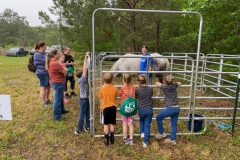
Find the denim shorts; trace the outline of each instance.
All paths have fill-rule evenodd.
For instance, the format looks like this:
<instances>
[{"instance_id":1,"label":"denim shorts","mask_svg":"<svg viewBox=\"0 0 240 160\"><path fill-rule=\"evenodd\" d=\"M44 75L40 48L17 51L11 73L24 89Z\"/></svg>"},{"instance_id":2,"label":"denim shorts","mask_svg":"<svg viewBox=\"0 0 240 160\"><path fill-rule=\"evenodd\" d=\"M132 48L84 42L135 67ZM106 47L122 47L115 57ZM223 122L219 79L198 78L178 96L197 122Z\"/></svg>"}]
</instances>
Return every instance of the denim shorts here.
<instances>
[{"instance_id":1,"label":"denim shorts","mask_svg":"<svg viewBox=\"0 0 240 160\"><path fill-rule=\"evenodd\" d=\"M49 85L49 74L36 74L39 79L40 83L40 86L43 87L48 87Z\"/></svg>"}]
</instances>

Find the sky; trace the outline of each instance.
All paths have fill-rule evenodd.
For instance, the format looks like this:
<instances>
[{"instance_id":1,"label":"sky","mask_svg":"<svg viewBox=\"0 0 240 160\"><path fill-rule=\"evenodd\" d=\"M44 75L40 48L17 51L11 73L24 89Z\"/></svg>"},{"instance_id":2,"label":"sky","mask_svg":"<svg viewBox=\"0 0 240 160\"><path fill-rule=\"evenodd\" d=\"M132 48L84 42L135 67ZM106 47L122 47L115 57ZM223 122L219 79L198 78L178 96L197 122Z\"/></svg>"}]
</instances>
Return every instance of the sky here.
<instances>
[{"instance_id":1,"label":"sky","mask_svg":"<svg viewBox=\"0 0 240 160\"><path fill-rule=\"evenodd\" d=\"M20 17L24 16L29 23L30 26L44 26L42 25L38 15L39 10L40 11L44 11L49 15L51 19L55 20L57 19L56 16L52 15L48 9L49 7L53 6L52 0L0 0L0 13L3 13L6 8L11 9L15 12L17 12Z\"/></svg>"}]
</instances>

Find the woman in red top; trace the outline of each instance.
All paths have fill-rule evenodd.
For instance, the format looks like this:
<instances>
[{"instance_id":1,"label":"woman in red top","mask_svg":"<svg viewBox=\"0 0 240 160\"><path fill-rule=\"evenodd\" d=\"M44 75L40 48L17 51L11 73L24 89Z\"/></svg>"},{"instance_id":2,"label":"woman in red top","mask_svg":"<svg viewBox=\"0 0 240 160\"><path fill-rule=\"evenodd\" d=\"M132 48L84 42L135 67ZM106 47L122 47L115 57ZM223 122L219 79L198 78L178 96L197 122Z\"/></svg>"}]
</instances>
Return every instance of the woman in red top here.
<instances>
[{"instance_id":1,"label":"woman in red top","mask_svg":"<svg viewBox=\"0 0 240 160\"><path fill-rule=\"evenodd\" d=\"M132 116L128 117L122 116L123 126L123 142L126 144L134 145L133 140L134 128L132 123L133 119L133 117ZM131 83L131 75L126 73L123 78L124 85L121 89L119 94L121 97L121 103L128 97L134 97L135 99L135 88ZM127 126L129 126L129 134L130 136L128 140L127 136Z\"/></svg>"},{"instance_id":2,"label":"woman in red top","mask_svg":"<svg viewBox=\"0 0 240 160\"><path fill-rule=\"evenodd\" d=\"M65 76L67 73L68 69L66 67L60 66L62 65L58 62L60 54L59 53L57 50L53 50L48 54L47 61L47 68L49 73L50 79L50 84L51 86L54 90L54 100L53 105L54 109L53 118L55 120L61 120L61 114L64 114L70 112L67 110L65 110L63 100L64 91L65 81Z\"/></svg>"}]
</instances>

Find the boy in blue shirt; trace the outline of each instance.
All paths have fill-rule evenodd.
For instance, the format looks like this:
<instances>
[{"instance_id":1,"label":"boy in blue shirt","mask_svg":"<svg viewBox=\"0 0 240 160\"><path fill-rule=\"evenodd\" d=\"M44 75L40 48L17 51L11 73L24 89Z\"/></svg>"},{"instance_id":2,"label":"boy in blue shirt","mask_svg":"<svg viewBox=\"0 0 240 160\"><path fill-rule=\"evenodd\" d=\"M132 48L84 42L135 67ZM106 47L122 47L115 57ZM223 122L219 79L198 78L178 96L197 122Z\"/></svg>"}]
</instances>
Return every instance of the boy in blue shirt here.
<instances>
[{"instance_id":1,"label":"boy in blue shirt","mask_svg":"<svg viewBox=\"0 0 240 160\"><path fill-rule=\"evenodd\" d=\"M85 116L86 118L86 124L85 131L89 131L90 129L90 113L89 96L89 89L87 77L87 60L89 56L90 52L86 52L85 58L84 61L83 68L81 68L77 69L76 74L76 75L78 78L78 83L80 87L80 95L79 99L80 109L80 113L78 123L78 127L76 131L74 132L76 136L77 135L81 132L83 131L83 125Z\"/></svg>"}]
</instances>

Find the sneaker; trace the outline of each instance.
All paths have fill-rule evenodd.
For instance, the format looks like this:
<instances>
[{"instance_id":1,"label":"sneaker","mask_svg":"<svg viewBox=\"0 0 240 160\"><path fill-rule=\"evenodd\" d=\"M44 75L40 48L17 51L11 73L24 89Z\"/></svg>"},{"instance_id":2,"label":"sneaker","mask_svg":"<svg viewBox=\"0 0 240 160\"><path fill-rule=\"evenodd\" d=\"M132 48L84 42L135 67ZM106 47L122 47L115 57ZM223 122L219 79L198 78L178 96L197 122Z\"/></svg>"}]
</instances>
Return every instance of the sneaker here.
<instances>
[{"instance_id":1,"label":"sneaker","mask_svg":"<svg viewBox=\"0 0 240 160\"><path fill-rule=\"evenodd\" d=\"M70 98L69 94L67 93L66 92L65 97L66 99Z\"/></svg>"},{"instance_id":2,"label":"sneaker","mask_svg":"<svg viewBox=\"0 0 240 160\"><path fill-rule=\"evenodd\" d=\"M159 133L155 134L155 138L158 139L160 139L166 137L166 133L165 132L162 134Z\"/></svg>"},{"instance_id":3,"label":"sneaker","mask_svg":"<svg viewBox=\"0 0 240 160\"><path fill-rule=\"evenodd\" d=\"M63 118L53 118L53 121L61 121L66 120L64 116Z\"/></svg>"},{"instance_id":4,"label":"sneaker","mask_svg":"<svg viewBox=\"0 0 240 160\"><path fill-rule=\"evenodd\" d=\"M129 143L129 139L128 138L124 138L123 141L127 146Z\"/></svg>"},{"instance_id":5,"label":"sneaker","mask_svg":"<svg viewBox=\"0 0 240 160\"><path fill-rule=\"evenodd\" d=\"M61 114L65 114L71 112L68 110L64 110L66 111L62 111Z\"/></svg>"},{"instance_id":6,"label":"sneaker","mask_svg":"<svg viewBox=\"0 0 240 160\"><path fill-rule=\"evenodd\" d=\"M71 92L70 96L72 97L73 96L77 96L77 94L73 92Z\"/></svg>"},{"instance_id":7,"label":"sneaker","mask_svg":"<svg viewBox=\"0 0 240 160\"><path fill-rule=\"evenodd\" d=\"M48 105L52 105L54 103L50 100L47 100L46 103Z\"/></svg>"},{"instance_id":8,"label":"sneaker","mask_svg":"<svg viewBox=\"0 0 240 160\"><path fill-rule=\"evenodd\" d=\"M147 146L147 144L142 141L143 147L146 148Z\"/></svg>"},{"instance_id":9,"label":"sneaker","mask_svg":"<svg viewBox=\"0 0 240 160\"><path fill-rule=\"evenodd\" d=\"M144 133L141 133L141 138L143 139L145 137Z\"/></svg>"},{"instance_id":10,"label":"sneaker","mask_svg":"<svg viewBox=\"0 0 240 160\"><path fill-rule=\"evenodd\" d=\"M129 145L134 145L133 140L134 139L129 139Z\"/></svg>"},{"instance_id":11,"label":"sneaker","mask_svg":"<svg viewBox=\"0 0 240 160\"><path fill-rule=\"evenodd\" d=\"M84 130L86 131L90 131L90 128L85 127Z\"/></svg>"},{"instance_id":12,"label":"sneaker","mask_svg":"<svg viewBox=\"0 0 240 160\"><path fill-rule=\"evenodd\" d=\"M69 102L69 100L65 98L64 98L63 102L64 100L64 104L68 104Z\"/></svg>"},{"instance_id":13,"label":"sneaker","mask_svg":"<svg viewBox=\"0 0 240 160\"><path fill-rule=\"evenodd\" d=\"M82 132L77 130L75 131L74 132L75 135L78 135Z\"/></svg>"},{"instance_id":14,"label":"sneaker","mask_svg":"<svg viewBox=\"0 0 240 160\"><path fill-rule=\"evenodd\" d=\"M176 145L176 141L174 140L169 139L165 139L164 143L168 143L171 144Z\"/></svg>"},{"instance_id":15,"label":"sneaker","mask_svg":"<svg viewBox=\"0 0 240 160\"><path fill-rule=\"evenodd\" d=\"M45 101L45 103L42 103L42 107L48 107L48 105Z\"/></svg>"}]
</instances>

